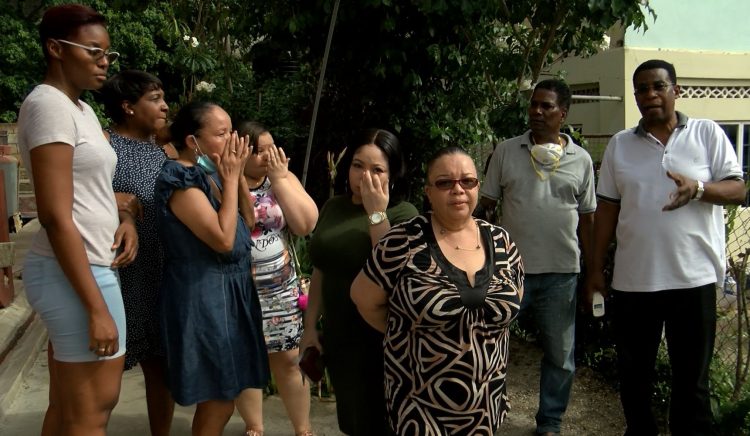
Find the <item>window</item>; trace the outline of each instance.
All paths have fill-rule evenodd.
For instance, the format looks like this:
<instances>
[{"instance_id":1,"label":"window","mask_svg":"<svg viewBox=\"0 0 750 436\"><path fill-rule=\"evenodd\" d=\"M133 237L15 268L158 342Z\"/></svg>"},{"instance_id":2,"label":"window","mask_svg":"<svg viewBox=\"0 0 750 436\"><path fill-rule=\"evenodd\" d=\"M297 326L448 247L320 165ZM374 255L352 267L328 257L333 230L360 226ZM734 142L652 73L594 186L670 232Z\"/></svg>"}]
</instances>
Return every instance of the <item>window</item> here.
<instances>
[{"instance_id":1,"label":"window","mask_svg":"<svg viewBox=\"0 0 750 436\"><path fill-rule=\"evenodd\" d=\"M721 128L722 128L735 148L739 162L740 161L746 180L750 171L750 122L740 122L726 123L720 123Z\"/></svg>"}]
</instances>

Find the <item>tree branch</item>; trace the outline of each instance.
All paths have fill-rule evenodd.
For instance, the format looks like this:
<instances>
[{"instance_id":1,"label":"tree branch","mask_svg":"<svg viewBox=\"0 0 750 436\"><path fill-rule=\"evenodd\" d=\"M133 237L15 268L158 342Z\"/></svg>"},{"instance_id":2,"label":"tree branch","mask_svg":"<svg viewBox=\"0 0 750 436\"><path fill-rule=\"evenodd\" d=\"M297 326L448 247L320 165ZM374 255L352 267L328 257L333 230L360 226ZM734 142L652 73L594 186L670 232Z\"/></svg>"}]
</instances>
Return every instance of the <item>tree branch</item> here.
<instances>
[{"instance_id":1,"label":"tree branch","mask_svg":"<svg viewBox=\"0 0 750 436\"><path fill-rule=\"evenodd\" d=\"M533 67L532 68L532 82L536 82L541 71L544 65L544 61L554 41L559 26L568 12L568 9L563 8L562 9L558 3L554 20L548 28L546 38Z\"/></svg>"}]
</instances>

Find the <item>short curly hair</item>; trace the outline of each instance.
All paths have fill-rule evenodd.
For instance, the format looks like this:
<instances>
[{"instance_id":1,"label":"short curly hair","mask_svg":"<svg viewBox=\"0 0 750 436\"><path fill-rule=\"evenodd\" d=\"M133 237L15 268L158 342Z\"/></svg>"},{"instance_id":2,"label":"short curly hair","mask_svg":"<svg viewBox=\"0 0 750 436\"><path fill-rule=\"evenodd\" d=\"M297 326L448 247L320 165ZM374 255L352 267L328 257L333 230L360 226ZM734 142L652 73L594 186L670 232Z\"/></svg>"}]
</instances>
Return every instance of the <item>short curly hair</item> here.
<instances>
[{"instance_id":1,"label":"short curly hair","mask_svg":"<svg viewBox=\"0 0 750 436\"><path fill-rule=\"evenodd\" d=\"M643 62L639 65L635 70L633 74L633 83L635 83L636 77L640 72L648 70L658 69L662 69L666 70L670 79L673 84L677 84L677 80L676 71L674 65L666 61L659 59L654 59Z\"/></svg>"},{"instance_id":2,"label":"short curly hair","mask_svg":"<svg viewBox=\"0 0 750 436\"><path fill-rule=\"evenodd\" d=\"M563 108L567 111L570 107L572 98L571 95L571 91L568 85L563 81L559 79L547 79L540 82L535 86L534 90L543 89L551 91L556 93L558 106Z\"/></svg>"}]
</instances>

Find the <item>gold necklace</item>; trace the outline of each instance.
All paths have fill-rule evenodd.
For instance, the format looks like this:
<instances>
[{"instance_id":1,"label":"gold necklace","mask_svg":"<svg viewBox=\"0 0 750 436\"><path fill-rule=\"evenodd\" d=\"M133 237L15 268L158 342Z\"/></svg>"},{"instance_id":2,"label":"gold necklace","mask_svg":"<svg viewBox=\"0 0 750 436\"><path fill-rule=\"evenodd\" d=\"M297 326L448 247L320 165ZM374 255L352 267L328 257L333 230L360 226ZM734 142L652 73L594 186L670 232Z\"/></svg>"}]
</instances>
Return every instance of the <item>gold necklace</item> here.
<instances>
[{"instance_id":1,"label":"gold necklace","mask_svg":"<svg viewBox=\"0 0 750 436\"><path fill-rule=\"evenodd\" d=\"M477 239L476 246L472 248L464 248L457 245L456 244L454 248L457 250L470 251L475 251L480 249L481 248L480 241L480 233L478 225L475 223L476 228L477 232ZM441 226L440 233L442 235L446 235L449 233L446 229ZM448 243L447 238L444 238Z\"/></svg>"}]
</instances>

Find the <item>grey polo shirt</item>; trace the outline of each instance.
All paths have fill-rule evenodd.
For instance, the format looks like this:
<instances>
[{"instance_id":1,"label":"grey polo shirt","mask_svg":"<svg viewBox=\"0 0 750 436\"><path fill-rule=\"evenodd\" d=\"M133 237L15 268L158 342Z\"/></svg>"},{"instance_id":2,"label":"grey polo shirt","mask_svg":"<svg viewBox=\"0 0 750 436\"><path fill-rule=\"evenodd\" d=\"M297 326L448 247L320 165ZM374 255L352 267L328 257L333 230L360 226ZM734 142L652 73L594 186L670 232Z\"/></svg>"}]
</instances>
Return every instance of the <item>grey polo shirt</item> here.
<instances>
[{"instance_id":1,"label":"grey polo shirt","mask_svg":"<svg viewBox=\"0 0 750 436\"><path fill-rule=\"evenodd\" d=\"M579 214L594 213L596 208L593 165L590 155L567 135L561 134L567 142L559 167L554 171L545 171L546 180L541 180L532 165L530 150L532 144L529 130L522 135L503 142L496 146L480 191L482 196L501 201L502 213L500 223L510 234L520 251L527 274L552 273L580 273L580 251L578 245L577 230Z\"/></svg>"}]
</instances>

